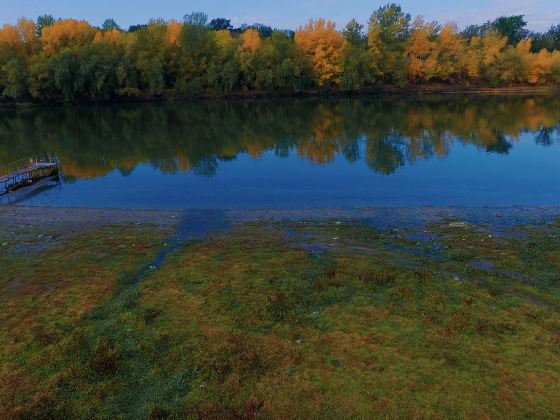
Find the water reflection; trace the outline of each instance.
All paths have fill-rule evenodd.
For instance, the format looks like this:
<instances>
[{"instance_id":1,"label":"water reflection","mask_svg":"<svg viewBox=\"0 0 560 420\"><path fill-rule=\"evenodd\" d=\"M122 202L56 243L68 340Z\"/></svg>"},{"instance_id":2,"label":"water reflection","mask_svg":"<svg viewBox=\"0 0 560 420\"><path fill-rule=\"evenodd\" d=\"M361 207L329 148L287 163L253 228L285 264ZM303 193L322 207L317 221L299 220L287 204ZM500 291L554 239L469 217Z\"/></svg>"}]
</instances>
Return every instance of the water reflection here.
<instances>
[{"instance_id":1,"label":"water reflection","mask_svg":"<svg viewBox=\"0 0 560 420\"><path fill-rule=\"evenodd\" d=\"M371 170L383 174L391 174L420 160L447 156L454 143L474 145L491 153L508 154L523 133L533 132L536 144L548 147L560 139L560 97L441 97L417 98L371 97L344 99L308 99L237 102L193 102L189 103L64 107L50 109L36 108L0 111L0 165L34 153L53 152L60 157L66 181L103 176L115 169L127 176L139 163L148 163L164 173L191 171L203 176L213 176L219 171L221 162L232 160L244 152L257 159L268 151L279 157L287 157L294 154L317 165L326 165L341 157L350 162L365 160Z\"/></svg>"}]
</instances>

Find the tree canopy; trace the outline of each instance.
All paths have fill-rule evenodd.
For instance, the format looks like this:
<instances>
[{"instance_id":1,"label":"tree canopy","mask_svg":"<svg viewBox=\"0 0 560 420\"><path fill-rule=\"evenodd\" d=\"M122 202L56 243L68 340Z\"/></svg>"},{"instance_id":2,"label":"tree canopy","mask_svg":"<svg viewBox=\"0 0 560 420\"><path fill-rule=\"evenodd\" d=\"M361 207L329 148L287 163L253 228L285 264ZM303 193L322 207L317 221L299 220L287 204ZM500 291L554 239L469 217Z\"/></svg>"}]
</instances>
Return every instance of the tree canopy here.
<instances>
[{"instance_id":1,"label":"tree canopy","mask_svg":"<svg viewBox=\"0 0 560 420\"><path fill-rule=\"evenodd\" d=\"M228 18L209 19L204 12L186 14L182 20L155 20L123 29L110 17L98 28L83 20L59 19L47 14L39 16L36 21L23 18L0 28L0 94L2 100L25 101L107 100L137 96L157 96L180 97L204 95L223 96L245 91L266 92L273 91L294 92L311 89L355 90L387 84L404 86L433 83L469 86L560 85L560 23L540 34L527 31L525 16L519 15L501 17L460 31L453 22L443 25L418 17L414 19L397 4L390 3L373 11L366 25L355 18L339 30L334 23L324 19L312 19L296 31L276 29L262 23L244 24L235 29Z\"/></svg>"}]
</instances>

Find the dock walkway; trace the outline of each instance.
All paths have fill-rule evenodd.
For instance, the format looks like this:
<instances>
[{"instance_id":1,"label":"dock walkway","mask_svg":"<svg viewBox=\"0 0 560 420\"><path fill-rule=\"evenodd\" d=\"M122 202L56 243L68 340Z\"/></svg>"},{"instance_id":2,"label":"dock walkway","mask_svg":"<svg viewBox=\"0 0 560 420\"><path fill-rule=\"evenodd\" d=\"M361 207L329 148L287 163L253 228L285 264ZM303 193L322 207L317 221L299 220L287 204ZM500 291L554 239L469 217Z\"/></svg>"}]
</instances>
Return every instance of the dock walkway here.
<instances>
[{"instance_id":1,"label":"dock walkway","mask_svg":"<svg viewBox=\"0 0 560 420\"><path fill-rule=\"evenodd\" d=\"M45 159L31 158L25 158L10 165L11 169L4 169L0 174L0 195L9 193L23 187L28 186L39 180L58 175L59 173L58 163L49 157Z\"/></svg>"}]
</instances>

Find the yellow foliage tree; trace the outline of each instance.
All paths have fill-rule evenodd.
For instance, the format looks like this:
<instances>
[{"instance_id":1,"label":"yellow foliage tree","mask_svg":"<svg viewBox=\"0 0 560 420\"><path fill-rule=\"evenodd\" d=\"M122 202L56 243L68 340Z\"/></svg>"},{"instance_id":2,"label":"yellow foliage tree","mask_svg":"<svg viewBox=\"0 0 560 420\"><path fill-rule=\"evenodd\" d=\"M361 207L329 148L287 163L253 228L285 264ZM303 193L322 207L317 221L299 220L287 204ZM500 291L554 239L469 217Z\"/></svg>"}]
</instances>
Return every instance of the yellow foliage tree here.
<instances>
[{"instance_id":1,"label":"yellow foliage tree","mask_svg":"<svg viewBox=\"0 0 560 420\"><path fill-rule=\"evenodd\" d=\"M463 74L469 79L474 80L478 80L484 77L496 81L501 78L500 69L499 65L503 57L503 52L507 44L507 38L502 37L495 33L491 33L482 37L476 36L463 46L463 51L459 59L458 65Z\"/></svg>"},{"instance_id":2,"label":"yellow foliage tree","mask_svg":"<svg viewBox=\"0 0 560 420\"><path fill-rule=\"evenodd\" d=\"M172 20L167 23L166 38L167 43L173 46L179 46L180 37L183 26L179 21Z\"/></svg>"},{"instance_id":3,"label":"yellow foliage tree","mask_svg":"<svg viewBox=\"0 0 560 420\"><path fill-rule=\"evenodd\" d=\"M108 31L98 31L95 35L93 39L93 43L107 43L115 46L121 43L123 38L123 33L115 29Z\"/></svg>"},{"instance_id":4,"label":"yellow foliage tree","mask_svg":"<svg viewBox=\"0 0 560 420\"><path fill-rule=\"evenodd\" d=\"M36 35L36 24L31 20L23 18L20 18L16 26L7 24L0 29L0 43L2 43L22 57L29 57L40 46L39 41Z\"/></svg>"},{"instance_id":5,"label":"yellow foliage tree","mask_svg":"<svg viewBox=\"0 0 560 420\"><path fill-rule=\"evenodd\" d=\"M481 74L481 56L477 46L481 45L482 41L480 37L474 37L466 46L463 55L460 59L460 66L463 72L467 79L476 80L480 78Z\"/></svg>"},{"instance_id":6,"label":"yellow foliage tree","mask_svg":"<svg viewBox=\"0 0 560 420\"><path fill-rule=\"evenodd\" d=\"M482 62L485 67L489 67L493 65L500 60L503 51L507 44L507 38L501 36L497 34L490 34L482 38L482 51L483 55Z\"/></svg>"},{"instance_id":7,"label":"yellow foliage tree","mask_svg":"<svg viewBox=\"0 0 560 420\"><path fill-rule=\"evenodd\" d=\"M43 42L44 50L47 55L52 55L57 53L64 49L80 45L86 45L92 42L97 31L85 21L79 21L74 19L58 20L51 26L47 27L42 30L41 39Z\"/></svg>"},{"instance_id":8,"label":"yellow foliage tree","mask_svg":"<svg viewBox=\"0 0 560 420\"><path fill-rule=\"evenodd\" d=\"M552 58L551 54L546 49L542 49L539 53L533 55L531 62L531 66L529 72L527 80L529 84L537 84L541 82L545 82L547 77L551 74L552 70Z\"/></svg>"},{"instance_id":9,"label":"yellow foliage tree","mask_svg":"<svg viewBox=\"0 0 560 420\"><path fill-rule=\"evenodd\" d=\"M15 47L20 43L20 37L15 25L5 24L0 31L0 42L6 44L10 46Z\"/></svg>"},{"instance_id":10,"label":"yellow foliage tree","mask_svg":"<svg viewBox=\"0 0 560 420\"><path fill-rule=\"evenodd\" d=\"M320 86L332 84L336 85L340 84L340 78L342 71L341 59L343 54L346 42L343 35L336 31L335 22L320 20L310 20L306 26L298 30L295 35L295 44L311 57Z\"/></svg>"},{"instance_id":11,"label":"yellow foliage tree","mask_svg":"<svg viewBox=\"0 0 560 420\"><path fill-rule=\"evenodd\" d=\"M503 51L501 59L502 63L500 71L500 79L506 83L510 84L523 83L527 82L531 68L531 64L533 60L533 54L531 54L531 39L521 41L514 47L509 46Z\"/></svg>"},{"instance_id":12,"label":"yellow foliage tree","mask_svg":"<svg viewBox=\"0 0 560 420\"><path fill-rule=\"evenodd\" d=\"M220 30L215 33L215 40L216 44L220 49L224 50L230 47L234 42L234 40L229 30Z\"/></svg>"},{"instance_id":13,"label":"yellow foliage tree","mask_svg":"<svg viewBox=\"0 0 560 420\"><path fill-rule=\"evenodd\" d=\"M464 51L464 46L462 38L459 36L456 24L452 23L448 23L443 26L437 39L433 61L436 66L435 71L435 75L439 80L448 81L460 72L460 59L463 55Z\"/></svg>"},{"instance_id":14,"label":"yellow foliage tree","mask_svg":"<svg viewBox=\"0 0 560 420\"><path fill-rule=\"evenodd\" d=\"M241 36L241 48L245 51L253 52L259 49L262 45L262 41L260 35L258 31L252 28L245 31Z\"/></svg>"},{"instance_id":15,"label":"yellow foliage tree","mask_svg":"<svg viewBox=\"0 0 560 420\"><path fill-rule=\"evenodd\" d=\"M412 81L419 81L429 79L435 68L435 64L433 61L433 52L436 46L435 42L430 38L434 37L437 31L437 26L434 22L430 23L426 23L423 18L419 16L415 20L413 24L410 38L406 49L406 53L408 60L408 78Z\"/></svg>"}]
</instances>

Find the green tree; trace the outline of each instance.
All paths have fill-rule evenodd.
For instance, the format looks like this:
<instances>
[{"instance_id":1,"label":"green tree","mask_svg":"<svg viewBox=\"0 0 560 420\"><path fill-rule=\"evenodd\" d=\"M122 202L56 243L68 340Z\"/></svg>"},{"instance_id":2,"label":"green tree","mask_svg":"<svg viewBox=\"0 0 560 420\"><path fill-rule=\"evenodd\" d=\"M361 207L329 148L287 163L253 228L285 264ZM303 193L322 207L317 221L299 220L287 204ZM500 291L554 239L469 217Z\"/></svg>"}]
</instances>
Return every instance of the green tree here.
<instances>
[{"instance_id":1,"label":"green tree","mask_svg":"<svg viewBox=\"0 0 560 420\"><path fill-rule=\"evenodd\" d=\"M4 87L2 94L6 97L18 101L28 98L28 79L26 66L22 59L18 58L13 58L1 67L2 75L2 84Z\"/></svg>"},{"instance_id":2,"label":"green tree","mask_svg":"<svg viewBox=\"0 0 560 420\"><path fill-rule=\"evenodd\" d=\"M37 101L45 101L50 100L56 97L56 86L55 88L50 72L50 62L42 55L36 55L30 58L28 65L28 78L29 91L31 98Z\"/></svg>"},{"instance_id":3,"label":"green tree","mask_svg":"<svg viewBox=\"0 0 560 420\"><path fill-rule=\"evenodd\" d=\"M274 31L273 28L267 25L259 23L256 23L246 28L249 29L251 28L256 30L263 39L271 37Z\"/></svg>"},{"instance_id":4,"label":"green tree","mask_svg":"<svg viewBox=\"0 0 560 420\"><path fill-rule=\"evenodd\" d=\"M223 18L216 18L218 19L213 19L210 23L210 27L211 29L216 31L223 30L228 30L228 31L233 29L233 27L231 24L231 20Z\"/></svg>"},{"instance_id":5,"label":"green tree","mask_svg":"<svg viewBox=\"0 0 560 420\"><path fill-rule=\"evenodd\" d=\"M367 39L364 33L364 25L360 24L356 19L352 19L346 26L343 32L345 38L348 43L354 46L358 47L367 46Z\"/></svg>"},{"instance_id":6,"label":"green tree","mask_svg":"<svg viewBox=\"0 0 560 420\"><path fill-rule=\"evenodd\" d=\"M37 18L37 25L36 32L38 36L40 36L42 32L43 28L51 26L55 23L55 18L51 15L42 15Z\"/></svg>"},{"instance_id":7,"label":"green tree","mask_svg":"<svg viewBox=\"0 0 560 420\"><path fill-rule=\"evenodd\" d=\"M135 24L137 25L133 25L129 26L128 32L131 33L137 32L143 29L145 29L149 26L146 24Z\"/></svg>"},{"instance_id":8,"label":"green tree","mask_svg":"<svg viewBox=\"0 0 560 420\"><path fill-rule=\"evenodd\" d=\"M84 81L81 76L80 67L80 62L79 58L75 52L71 50L66 50L52 58L49 64L49 73L55 87L61 93L64 100L69 101L79 98L83 91Z\"/></svg>"},{"instance_id":9,"label":"green tree","mask_svg":"<svg viewBox=\"0 0 560 420\"><path fill-rule=\"evenodd\" d=\"M89 98L93 100L108 100L115 96L118 89L118 84L116 71L120 55L118 51L112 49L110 45L105 43L96 43L81 51L84 58L81 62L80 75L84 82L84 89Z\"/></svg>"},{"instance_id":10,"label":"green tree","mask_svg":"<svg viewBox=\"0 0 560 420\"><path fill-rule=\"evenodd\" d=\"M470 40L475 37L482 37L486 35L493 30L492 23L489 21L481 25L470 25L465 28L461 33L462 36L467 39Z\"/></svg>"},{"instance_id":11,"label":"green tree","mask_svg":"<svg viewBox=\"0 0 560 420\"><path fill-rule=\"evenodd\" d=\"M378 67L385 81L401 83L406 80L406 56L405 52L408 39L410 35L410 15L403 12L401 7L394 2L380 8L372 14L369 22L368 33L368 46L372 55L374 62Z\"/></svg>"},{"instance_id":12,"label":"green tree","mask_svg":"<svg viewBox=\"0 0 560 420\"><path fill-rule=\"evenodd\" d=\"M105 20L102 25L101 28L103 31L107 31L116 30L121 31L121 29L117 23L111 18L109 18Z\"/></svg>"},{"instance_id":13,"label":"green tree","mask_svg":"<svg viewBox=\"0 0 560 420\"><path fill-rule=\"evenodd\" d=\"M212 57L216 52L215 32L211 30L208 24L208 16L200 11L185 15L180 40L180 59L179 67L180 69L175 87L180 92L184 94L203 94L206 87L206 77L209 63Z\"/></svg>"},{"instance_id":14,"label":"green tree","mask_svg":"<svg viewBox=\"0 0 560 420\"><path fill-rule=\"evenodd\" d=\"M373 66L371 54L364 48L349 43L346 47L342 57L342 66L343 70L341 86L344 90L351 91L355 91L373 82L378 75L378 70Z\"/></svg>"},{"instance_id":15,"label":"green tree","mask_svg":"<svg viewBox=\"0 0 560 420\"><path fill-rule=\"evenodd\" d=\"M551 52L555 50L560 50L560 24L551 27L547 32L543 33L533 33L529 36L533 41L532 48L532 52L536 53L542 50L542 49L546 49Z\"/></svg>"},{"instance_id":16,"label":"green tree","mask_svg":"<svg viewBox=\"0 0 560 420\"><path fill-rule=\"evenodd\" d=\"M525 20L523 15L517 15L515 16L503 16L498 18L492 22L492 27L502 36L508 38L508 45L517 45L521 40L526 38L530 33L525 29L527 24Z\"/></svg>"},{"instance_id":17,"label":"green tree","mask_svg":"<svg viewBox=\"0 0 560 420\"><path fill-rule=\"evenodd\" d=\"M142 91L150 95L160 95L166 87L166 81L168 81L167 86L171 86L176 76L176 64L171 56L169 48L167 44L167 27L166 23L160 20L154 20L149 23L147 27L134 32L134 43L128 47L127 55L134 64L138 75L138 88ZM121 67L121 74L132 74L128 71ZM134 88L134 84L126 83L127 87ZM135 92L132 90L127 90L127 92Z\"/></svg>"}]
</instances>

